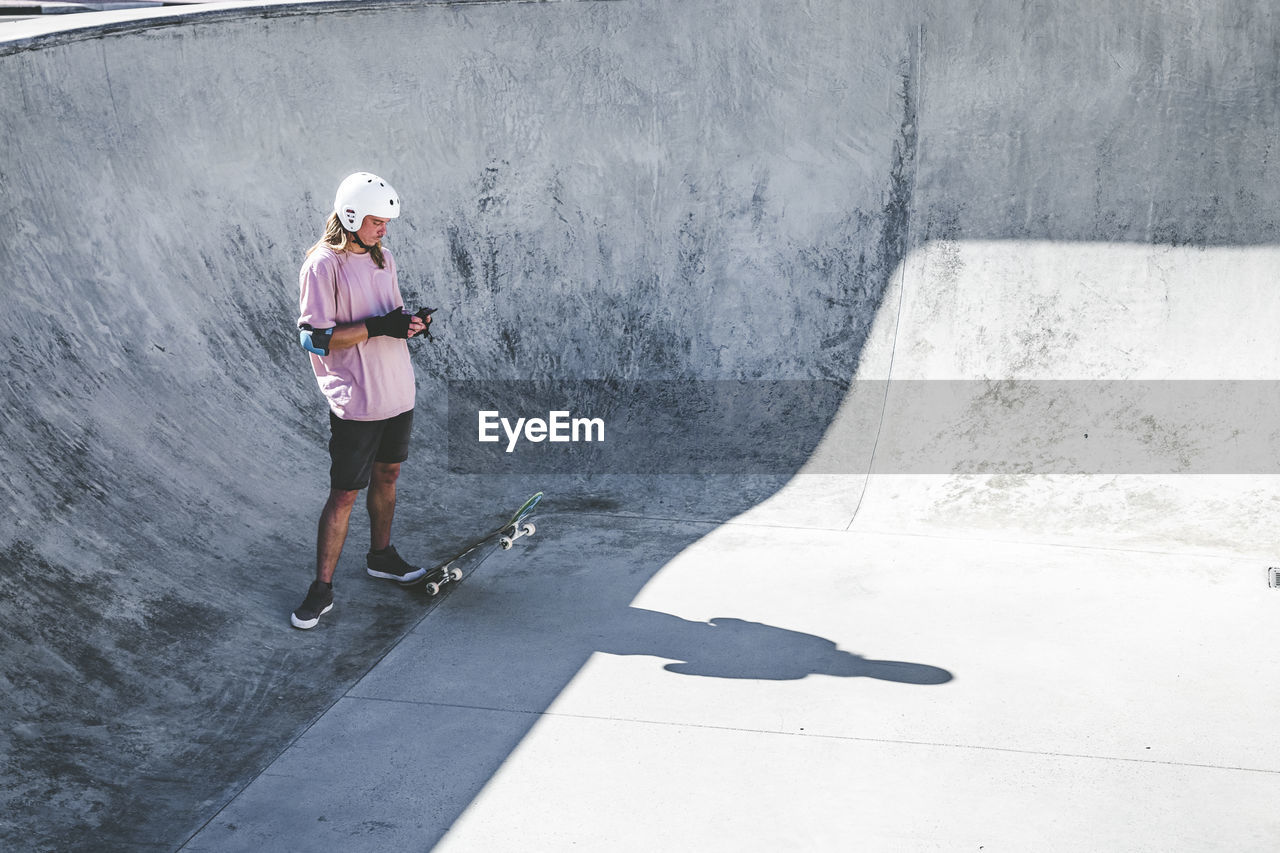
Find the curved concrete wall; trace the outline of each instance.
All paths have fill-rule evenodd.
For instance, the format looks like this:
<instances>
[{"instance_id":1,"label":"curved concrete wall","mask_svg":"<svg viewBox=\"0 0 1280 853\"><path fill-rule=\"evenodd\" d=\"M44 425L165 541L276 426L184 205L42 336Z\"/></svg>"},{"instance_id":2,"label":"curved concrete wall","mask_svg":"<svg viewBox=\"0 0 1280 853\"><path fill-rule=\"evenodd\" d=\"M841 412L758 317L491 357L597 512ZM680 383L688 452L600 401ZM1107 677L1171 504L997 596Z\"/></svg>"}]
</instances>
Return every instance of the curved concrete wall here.
<instances>
[{"instance_id":1,"label":"curved concrete wall","mask_svg":"<svg viewBox=\"0 0 1280 853\"><path fill-rule=\"evenodd\" d=\"M448 383L493 379L788 380L844 389L851 379L1274 379L1276 307L1267 297L1280 202L1274 157L1277 20L1264 3L1211 12L1154 0L1124 10L1063 11L1052 4L628 0L624 2L224 4L197 12L92 16L56 32L43 22L15 24L0 45L0 255L6 275L3 483L9 507L0 528L11 595L4 602L5 806L15 832L62 843L179 841L421 614L390 592L344 623L343 636L291 634L283 618L305 584L315 515L324 489L322 404L292 335L300 255L316 238L336 182L357 168L380 172L407 204L391 235L408 301L442 306L439 342L415 350L420 392L414 462L433 475L406 485L407 531L431 531L440 557L512 496L546 486L562 510L665 511L723 521L750 510L818 524L961 529L1012 522L1040 537L1176 538L1190 516L1197 544L1265 548L1270 481L1255 476L1188 490L1186 478L1046 476L1036 468L993 476L959 464L921 474L892 450L891 435L911 433L881 384L857 382L848 395L765 401L752 416L756 440L783 446L797 463L746 477L478 477L444 472ZM1000 408L979 388L965 409L979 423L996 423ZM673 435L633 451L656 455L689 438ZM925 437L947 445L965 425Z\"/></svg>"},{"instance_id":2,"label":"curved concrete wall","mask_svg":"<svg viewBox=\"0 0 1280 853\"><path fill-rule=\"evenodd\" d=\"M0 44L0 121L7 304L4 464L10 509L0 524L12 596L5 599L7 732L6 809L22 828L51 839L172 841L238 786L421 615L422 603L374 590L368 610L347 614L341 637L292 633L284 617L305 588L315 519L326 485L324 407L292 334L301 253L317 238L338 180L359 168L386 175L406 202L391 238L409 303L440 305L438 343L415 348L420 387L413 476L405 476L399 529L442 558L513 498L546 487L560 510L619 506L617 485L446 474L446 381L485 378L849 379L880 293L901 254L913 28L891 3L868 6L875 29L823 2L799 14L787 3L642 3L291 4L147 17L122 13L101 26ZM729 519L786 479L786 470L731 489L672 477L629 488L628 508L666 496L706 518ZM782 433L790 444L816 443L838 397L806 437Z\"/></svg>"}]
</instances>

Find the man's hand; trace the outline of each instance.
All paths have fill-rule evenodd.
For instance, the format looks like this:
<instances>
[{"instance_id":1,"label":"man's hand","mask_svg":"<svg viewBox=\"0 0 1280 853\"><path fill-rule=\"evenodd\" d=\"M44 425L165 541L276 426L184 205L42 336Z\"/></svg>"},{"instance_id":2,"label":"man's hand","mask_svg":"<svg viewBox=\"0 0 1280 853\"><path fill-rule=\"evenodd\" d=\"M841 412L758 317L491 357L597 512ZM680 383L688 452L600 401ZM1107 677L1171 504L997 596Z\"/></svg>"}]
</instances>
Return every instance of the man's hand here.
<instances>
[{"instance_id":1,"label":"man's hand","mask_svg":"<svg viewBox=\"0 0 1280 853\"><path fill-rule=\"evenodd\" d=\"M430 333L429 325L432 321L431 314L438 310L434 308L421 308L412 315L413 319L410 326L410 337L419 334L425 334L428 340L434 340Z\"/></svg>"}]
</instances>

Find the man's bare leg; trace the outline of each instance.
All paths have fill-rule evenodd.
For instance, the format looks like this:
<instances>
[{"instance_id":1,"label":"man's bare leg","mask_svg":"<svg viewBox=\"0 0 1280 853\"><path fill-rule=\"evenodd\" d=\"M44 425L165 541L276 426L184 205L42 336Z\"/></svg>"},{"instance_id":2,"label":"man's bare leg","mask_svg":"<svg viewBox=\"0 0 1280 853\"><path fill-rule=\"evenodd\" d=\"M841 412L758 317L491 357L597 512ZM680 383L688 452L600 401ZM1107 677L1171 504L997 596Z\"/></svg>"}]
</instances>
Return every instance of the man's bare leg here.
<instances>
[{"instance_id":1,"label":"man's bare leg","mask_svg":"<svg viewBox=\"0 0 1280 853\"><path fill-rule=\"evenodd\" d=\"M316 554L316 581L312 583L302 604L291 615L291 623L298 629L311 629L317 625L321 616L333 608L333 595L331 586L336 568L346 537L351 512L359 492L331 489L318 524Z\"/></svg>"},{"instance_id":2,"label":"man's bare leg","mask_svg":"<svg viewBox=\"0 0 1280 853\"><path fill-rule=\"evenodd\" d=\"M375 463L367 496L367 505L371 526L370 552L367 557L368 573L374 577L395 580L403 584L417 581L427 573L427 569L407 563L391 545L391 533L396 504L396 484L400 471L400 463Z\"/></svg>"},{"instance_id":3,"label":"man's bare leg","mask_svg":"<svg viewBox=\"0 0 1280 853\"><path fill-rule=\"evenodd\" d=\"M375 462L367 496L367 505L370 521L370 551L382 551L391 544L391 533L396 504L396 484L401 468L400 463L381 463Z\"/></svg>"},{"instance_id":4,"label":"man's bare leg","mask_svg":"<svg viewBox=\"0 0 1280 853\"><path fill-rule=\"evenodd\" d=\"M344 545L348 530L350 516L358 496L358 491L332 489L322 512L318 527L316 558L316 575L318 580L325 583L332 583L336 567Z\"/></svg>"}]
</instances>

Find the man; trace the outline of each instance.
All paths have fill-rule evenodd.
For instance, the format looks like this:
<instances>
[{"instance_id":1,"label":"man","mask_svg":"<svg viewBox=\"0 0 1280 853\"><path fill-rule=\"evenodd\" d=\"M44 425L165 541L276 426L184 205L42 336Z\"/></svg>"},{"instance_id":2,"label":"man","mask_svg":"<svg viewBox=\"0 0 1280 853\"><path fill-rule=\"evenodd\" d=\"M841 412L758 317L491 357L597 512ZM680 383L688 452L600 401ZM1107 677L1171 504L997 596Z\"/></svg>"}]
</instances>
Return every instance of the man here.
<instances>
[{"instance_id":1,"label":"man","mask_svg":"<svg viewBox=\"0 0 1280 853\"><path fill-rule=\"evenodd\" d=\"M312 629L333 606L333 575L346 538L350 516L360 491L368 487L366 503L370 521L370 549L366 560L370 576L407 583L421 578L427 570L404 562L390 542L396 499L396 484L402 462L407 458L416 384L406 339L424 332L430 319L404 312L394 258L381 244L390 220L400 215L400 200L392 187L375 175L361 171L342 180L323 237L309 251L300 273L300 342L310 355L313 371L330 408L330 491L318 525L315 578L302 604L291 615L291 623L299 629Z\"/></svg>"}]
</instances>

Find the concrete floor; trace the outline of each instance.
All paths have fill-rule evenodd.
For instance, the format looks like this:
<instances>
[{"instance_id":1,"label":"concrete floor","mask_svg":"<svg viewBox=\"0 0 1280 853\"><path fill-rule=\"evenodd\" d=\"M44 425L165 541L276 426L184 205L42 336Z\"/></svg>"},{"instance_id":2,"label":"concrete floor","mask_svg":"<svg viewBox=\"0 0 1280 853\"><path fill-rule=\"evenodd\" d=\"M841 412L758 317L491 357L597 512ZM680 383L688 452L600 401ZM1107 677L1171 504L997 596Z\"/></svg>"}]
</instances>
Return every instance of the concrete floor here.
<instances>
[{"instance_id":1,"label":"concrete floor","mask_svg":"<svg viewBox=\"0 0 1280 853\"><path fill-rule=\"evenodd\" d=\"M1271 802L1280 791L1279 744L1264 697L1280 695L1280 675L1269 663L1280 629L1255 563L1231 557L810 529L751 522L713 526L658 520L551 515L523 550L494 557L440 605L182 849L189 851L247 851L302 846L346 850L732 850L1264 850L1280 836ZM646 561L646 545L673 536L692 541L625 606L613 593Z\"/></svg>"},{"instance_id":2,"label":"concrete floor","mask_svg":"<svg viewBox=\"0 0 1280 853\"><path fill-rule=\"evenodd\" d=\"M1280 509L1280 301L1280 164L1275 156L1280 18L1264 0L1209 9L1163 0L1087 9L1019 0L645 0L477 3L373 1L211 4L11 22L0 35L0 258L4 270L0 557L8 584L0 602L0 847L25 851L744 849L901 850L1271 850L1280 846L1276 591L1266 585ZM439 602L363 575L364 529L354 529L338 573L338 607L311 633L287 624L309 581L313 528L327 485L325 408L294 336L297 269L344 175L367 168L389 179L406 204L389 237L408 307L439 306L436 343L414 343L419 405L394 535L422 563L445 559L539 488L547 492L536 536L494 556ZM571 405L608 422L604 446L527 445L514 455L475 440L474 415L493 400L527 415Z\"/></svg>"}]
</instances>

